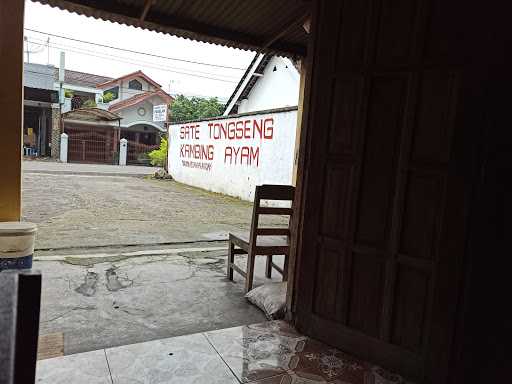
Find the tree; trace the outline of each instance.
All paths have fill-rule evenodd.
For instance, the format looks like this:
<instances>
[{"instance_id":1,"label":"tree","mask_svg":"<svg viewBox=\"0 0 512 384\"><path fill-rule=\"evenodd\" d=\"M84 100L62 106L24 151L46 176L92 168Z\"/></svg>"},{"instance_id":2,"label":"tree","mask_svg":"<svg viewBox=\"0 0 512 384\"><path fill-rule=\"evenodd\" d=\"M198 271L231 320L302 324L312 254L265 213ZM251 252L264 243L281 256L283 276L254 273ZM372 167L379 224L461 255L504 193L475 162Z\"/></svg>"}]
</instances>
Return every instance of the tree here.
<instances>
[{"instance_id":1,"label":"tree","mask_svg":"<svg viewBox=\"0 0 512 384\"><path fill-rule=\"evenodd\" d=\"M178 122L213 117L221 115L224 109L224 105L220 103L216 97L210 98L193 97L189 98L183 95L177 95L170 107L171 114L170 118L171 122Z\"/></svg>"}]
</instances>

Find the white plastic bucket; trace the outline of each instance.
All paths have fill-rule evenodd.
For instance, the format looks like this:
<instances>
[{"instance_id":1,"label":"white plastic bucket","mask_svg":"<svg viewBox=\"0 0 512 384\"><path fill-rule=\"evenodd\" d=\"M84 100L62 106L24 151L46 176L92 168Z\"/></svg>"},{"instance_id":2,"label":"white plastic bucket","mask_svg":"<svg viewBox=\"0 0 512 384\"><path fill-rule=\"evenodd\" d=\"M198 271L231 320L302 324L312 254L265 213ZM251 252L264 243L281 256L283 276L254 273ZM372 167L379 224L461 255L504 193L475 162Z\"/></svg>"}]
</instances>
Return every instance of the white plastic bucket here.
<instances>
[{"instance_id":1,"label":"white plastic bucket","mask_svg":"<svg viewBox=\"0 0 512 384\"><path fill-rule=\"evenodd\" d=\"M0 222L0 271L8 269L28 269L32 267L32 261L34 249L34 244L37 228L36 224L25 222Z\"/></svg>"}]
</instances>

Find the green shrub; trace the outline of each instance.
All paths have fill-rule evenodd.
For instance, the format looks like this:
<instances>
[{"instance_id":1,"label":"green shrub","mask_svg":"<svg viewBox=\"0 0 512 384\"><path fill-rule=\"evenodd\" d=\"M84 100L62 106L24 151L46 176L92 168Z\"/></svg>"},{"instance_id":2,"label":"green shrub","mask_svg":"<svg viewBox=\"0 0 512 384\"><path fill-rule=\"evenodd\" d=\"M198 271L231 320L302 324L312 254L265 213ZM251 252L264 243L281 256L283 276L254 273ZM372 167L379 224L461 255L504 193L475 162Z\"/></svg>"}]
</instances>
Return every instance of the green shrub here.
<instances>
[{"instance_id":1,"label":"green shrub","mask_svg":"<svg viewBox=\"0 0 512 384\"><path fill-rule=\"evenodd\" d=\"M73 96L74 95L72 90L66 89L65 88L64 93L65 98L72 98Z\"/></svg>"},{"instance_id":2,"label":"green shrub","mask_svg":"<svg viewBox=\"0 0 512 384\"><path fill-rule=\"evenodd\" d=\"M154 150L150 152L149 153L148 155L151 160L151 164L155 166L159 166L163 167L164 166L167 159L168 141L164 138L161 139L161 140L159 149Z\"/></svg>"},{"instance_id":3,"label":"green shrub","mask_svg":"<svg viewBox=\"0 0 512 384\"><path fill-rule=\"evenodd\" d=\"M103 95L103 101L104 103L108 103L112 101L114 98L114 94L112 92L108 92Z\"/></svg>"},{"instance_id":4,"label":"green shrub","mask_svg":"<svg viewBox=\"0 0 512 384\"><path fill-rule=\"evenodd\" d=\"M98 107L97 106L97 105L95 101L91 99L87 99L83 104L82 106L88 108Z\"/></svg>"}]
</instances>

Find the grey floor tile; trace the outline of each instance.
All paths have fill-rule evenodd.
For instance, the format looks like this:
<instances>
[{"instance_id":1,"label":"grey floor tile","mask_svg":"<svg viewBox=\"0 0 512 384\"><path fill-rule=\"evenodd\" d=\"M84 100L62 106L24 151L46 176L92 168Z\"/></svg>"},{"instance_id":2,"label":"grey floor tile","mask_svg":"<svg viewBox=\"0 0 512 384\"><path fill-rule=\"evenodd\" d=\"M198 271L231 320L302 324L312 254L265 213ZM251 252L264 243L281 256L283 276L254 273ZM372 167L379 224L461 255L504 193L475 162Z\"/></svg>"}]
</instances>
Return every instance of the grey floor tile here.
<instances>
[{"instance_id":1,"label":"grey floor tile","mask_svg":"<svg viewBox=\"0 0 512 384\"><path fill-rule=\"evenodd\" d=\"M205 336L201 334L185 336L159 340L113 348L106 350L108 360L114 384L161 384L165 383L176 384L236 384L238 381L208 342Z\"/></svg>"},{"instance_id":2,"label":"grey floor tile","mask_svg":"<svg viewBox=\"0 0 512 384\"><path fill-rule=\"evenodd\" d=\"M36 383L41 384L111 384L111 380L104 349L95 351L65 356L37 361L36 378Z\"/></svg>"}]
</instances>

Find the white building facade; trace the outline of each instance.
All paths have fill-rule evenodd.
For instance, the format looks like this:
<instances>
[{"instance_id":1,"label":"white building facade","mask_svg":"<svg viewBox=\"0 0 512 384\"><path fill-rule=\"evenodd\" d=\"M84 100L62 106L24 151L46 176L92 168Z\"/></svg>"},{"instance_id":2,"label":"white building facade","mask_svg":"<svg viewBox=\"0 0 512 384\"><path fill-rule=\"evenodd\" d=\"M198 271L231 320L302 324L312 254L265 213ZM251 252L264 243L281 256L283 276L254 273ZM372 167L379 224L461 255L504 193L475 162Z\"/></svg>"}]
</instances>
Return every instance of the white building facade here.
<instances>
[{"instance_id":1,"label":"white building facade","mask_svg":"<svg viewBox=\"0 0 512 384\"><path fill-rule=\"evenodd\" d=\"M255 186L263 184L280 184L291 185L293 180L297 107L289 107L267 113L249 113L201 121L170 125L169 130L169 146L168 169L173 178L179 182L250 201L254 199Z\"/></svg>"},{"instance_id":2,"label":"white building facade","mask_svg":"<svg viewBox=\"0 0 512 384\"><path fill-rule=\"evenodd\" d=\"M257 54L228 101L223 115L237 114L251 112L267 110L298 105L299 93L300 74L296 64L287 58L269 55Z\"/></svg>"}]
</instances>

